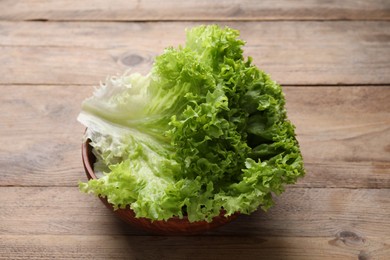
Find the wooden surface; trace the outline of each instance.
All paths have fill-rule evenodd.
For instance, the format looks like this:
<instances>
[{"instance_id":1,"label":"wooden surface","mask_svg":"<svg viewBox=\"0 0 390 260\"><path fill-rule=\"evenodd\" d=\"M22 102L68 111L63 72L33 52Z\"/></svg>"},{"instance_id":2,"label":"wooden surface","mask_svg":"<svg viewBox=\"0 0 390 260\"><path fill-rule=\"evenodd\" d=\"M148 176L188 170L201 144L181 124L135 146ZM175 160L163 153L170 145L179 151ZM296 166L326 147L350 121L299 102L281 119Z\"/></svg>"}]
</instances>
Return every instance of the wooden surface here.
<instances>
[{"instance_id":1,"label":"wooden surface","mask_svg":"<svg viewBox=\"0 0 390 260\"><path fill-rule=\"evenodd\" d=\"M154 56L162 52L163 48L169 46L176 46L184 42L185 36L184 29L203 22L156 22L134 23L92 22L0 22L0 76L0 84L71 84L92 85L109 74L120 73L128 67L143 72L150 67ZM324 22L314 21L300 22L296 21L248 22L221 22L217 23L240 29L242 38L248 43L245 48L246 54L253 57L256 64L284 85L363 85L386 84L390 82L389 26L389 22L377 21L363 22L336 21Z\"/></svg>"},{"instance_id":2,"label":"wooden surface","mask_svg":"<svg viewBox=\"0 0 390 260\"><path fill-rule=\"evenodd\" d=\"M355 0L333 1L304 0L300 1L280 0L264 0L260 1L250 0L226 0L222 1L194 0L183 1L179 0L162 1L158 0L140 1L116 0L115 4L104 0L90 0L80 1L58 0L54 1L46 0L1 0L0 5L2 11L0 18L6 20L49 20L110 21L139 21L200 20L204 21L217 20L243 20L247 21L260 20L389 20L390 5L387 0Z\"/></svg>"},{"instance_id":3,"label":"wooden surface","mask_svg":"<svg viewBox=\"0 0 390 260\"><path fill-rule=\"evenodd\" d=\"M108 259L383 259L390 259L390 0L357 1L248 1L114 1L38 1L2 0L0 4L0 248L0 259L39 259L43 258ZM274 207L267 213L259 211L249 216L240 216L236 221L215 231L198 236L184 237L152 236L140 230L125 226L108 211L98 199L78 192L77 182L86 180L82 167L80 150L83 127L76 120L82 100L91 95L93 86L110 74L119 74L130 67L134 71L146 71L163 48L184 42L184 28L211 22L238 28L246 43L245 54L253 57L256 64L284 86L289 117L294 122L308 174L278 198Z\"/></svg>"}]
</instances>

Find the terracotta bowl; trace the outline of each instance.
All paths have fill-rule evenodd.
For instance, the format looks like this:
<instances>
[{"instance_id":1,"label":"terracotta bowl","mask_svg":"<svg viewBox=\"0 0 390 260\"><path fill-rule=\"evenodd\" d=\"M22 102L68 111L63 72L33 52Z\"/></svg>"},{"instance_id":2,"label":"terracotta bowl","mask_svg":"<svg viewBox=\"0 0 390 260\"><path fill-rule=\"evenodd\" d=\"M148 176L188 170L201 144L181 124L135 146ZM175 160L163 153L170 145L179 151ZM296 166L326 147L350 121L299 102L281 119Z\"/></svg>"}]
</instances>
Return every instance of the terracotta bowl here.
<instances>
[{"instance_id":1,"label":"terracotta bowl","mask_svg":"<svg viewBox=\"0 0 390 260\"><path fill-rule=\"evenodd\" d=\"M223 211L209 223L205 221L189 222L187 217L184 216L181 220L179 217L174 217L165 221L152 221L146 218L135 218L135 213L130 208L114 210L112 205L103 197L99 197L102 202L118 217L127 223L151 233L166 235L191 235L206 232L226 224L237 218L238 213L232 215L226 218ZM89 144L89 140L82 144L82 158L86 174L89 179L97 179L93 169L93 165L96 159L92 152L92 148Z\"/></svg>"}]
</instances>

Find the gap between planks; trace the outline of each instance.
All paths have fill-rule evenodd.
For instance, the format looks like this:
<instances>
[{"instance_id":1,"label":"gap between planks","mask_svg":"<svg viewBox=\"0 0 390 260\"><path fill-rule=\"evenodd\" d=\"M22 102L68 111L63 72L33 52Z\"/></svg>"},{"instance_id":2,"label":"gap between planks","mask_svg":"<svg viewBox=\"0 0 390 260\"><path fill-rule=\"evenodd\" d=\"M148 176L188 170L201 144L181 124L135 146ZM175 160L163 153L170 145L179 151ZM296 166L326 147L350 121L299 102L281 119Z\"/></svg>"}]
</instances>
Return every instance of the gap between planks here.
<instances>
[{"instance_id":1,"label":"gap between planks","mask_svg":"<svg viewBox=\"0 0 390 260\"><path fill-rule=\"evenodd\" d=\"M278 84L283 87L290 88L303 88L308 87L306 88L317 87L347 87L345 88L352 87L350 88L357 87L389 87L390 89L390 81L389 83L367 84L346 84L342 83L338 84L305 84L303 85L287 83L283 84L282 83ZM3 86L33 86L45 86L49 87L62 86L72 86L89 87L98 85L98 83L94 84L72 83L71 84L67 83L55 83L57 84L49 83L24 83L1 82L0 87Z\"/></svg>"},{"instance_id":2,"label":"gap between planks","mask_svg":"<svg viewBox=\"0 0 390 260\"><path fill-rule=\"evenodd\" d=\"M233 22L243 22L241 23L250 22L386 22L390 21L390 16L389 18L379 19L362 18L356 19L350 19L346 18L342 19L338 18L311 18L303 19L305 18L295 19L292 18L288 19L276 19L268 18L247 19L243 18L239 19L185 19L177 20L173 19L157 20L150 19L128 20L125 19L121 20L96 20L92 19L84 20L60 19L35 19L17 20L13 20L1 19L0 22L12 22L16 23L21 22L45 22L49 23L64 22L68 23L69 22L86 23L90 22L95 23L153 23L192 22L210 23Z\"/></svg>"}]
</instances>

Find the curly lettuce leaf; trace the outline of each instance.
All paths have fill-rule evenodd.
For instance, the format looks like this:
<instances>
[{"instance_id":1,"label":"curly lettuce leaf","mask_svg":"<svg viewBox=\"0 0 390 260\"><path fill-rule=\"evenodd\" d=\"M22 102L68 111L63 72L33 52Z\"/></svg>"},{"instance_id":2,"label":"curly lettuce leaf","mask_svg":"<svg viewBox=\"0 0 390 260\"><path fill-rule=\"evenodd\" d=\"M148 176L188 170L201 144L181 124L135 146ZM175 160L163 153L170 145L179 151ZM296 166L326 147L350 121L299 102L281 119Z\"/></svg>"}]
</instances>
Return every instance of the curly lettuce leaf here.
<instances>
[{"instance_id":1,"label":"curly lettuce leaf","mask_svg":"<svg viewBox=\"0 0 390 260\"><path fill-rule=\"evenodd\" d=\"M224 208L227 216L239 212L249 214L261 206L265 210L272 206L272 196L283 192L285 184L291 184L304 174L303 161L292 123L287 120L284 96L281 87L266 74L252 64L252 59L243 57L243 41L238 39L239 31L214 25L195 27L187 32L186 46L177 48L169 47L157 58L149 75L133 74L110 78L92 96L84 102L78 120L87 127L86 138L90 139L97 159L95 170L101 172L101 178L80 184L80 190L106 197L116 208L130 206L138 217L145 217L154 220L165 220L175 216L182 217L187 214L189 221L211 220Z\"/></svg>"}]
</instances>

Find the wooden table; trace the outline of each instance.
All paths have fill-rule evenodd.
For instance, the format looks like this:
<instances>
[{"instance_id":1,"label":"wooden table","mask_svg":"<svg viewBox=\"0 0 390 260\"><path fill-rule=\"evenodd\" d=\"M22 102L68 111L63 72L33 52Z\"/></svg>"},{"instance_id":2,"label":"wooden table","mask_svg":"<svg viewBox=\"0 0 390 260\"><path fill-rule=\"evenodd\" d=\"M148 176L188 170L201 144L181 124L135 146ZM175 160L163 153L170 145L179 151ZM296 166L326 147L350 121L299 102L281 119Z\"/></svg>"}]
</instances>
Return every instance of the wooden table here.
<instances>
[{"instance_id":1,"label":"wooden table","mask_svg":"<svg viewBox=\"0 0 390 260\"><path fill-rule=\"evenodd\" d=\"M0 8L0 259L68 258L85 259L306 259L390 259L390 0L357 1L352 0L342 1L254 1L180 1L176 0L158 1L95 1L1 0ZM77 186L79 180L86 181L82 166L80 149L83 127L76 120L82 100L91 95L94 86L108 75L122 73L125 69L146 70L164 47L184 43L184 28L211 23L228 25L241 31L241 38L247 41L245 54L253 57L256 64L284 86L289 117L296 125L308 175L295 185L290 185L268 213L260 212L245 216L222 228L203 235L187 237L154 236L124 225L94 197L79 193Z\"/></svg>"}]
</instances>

